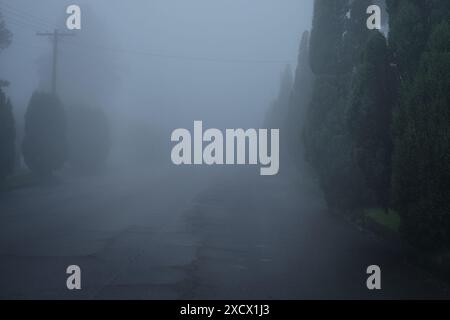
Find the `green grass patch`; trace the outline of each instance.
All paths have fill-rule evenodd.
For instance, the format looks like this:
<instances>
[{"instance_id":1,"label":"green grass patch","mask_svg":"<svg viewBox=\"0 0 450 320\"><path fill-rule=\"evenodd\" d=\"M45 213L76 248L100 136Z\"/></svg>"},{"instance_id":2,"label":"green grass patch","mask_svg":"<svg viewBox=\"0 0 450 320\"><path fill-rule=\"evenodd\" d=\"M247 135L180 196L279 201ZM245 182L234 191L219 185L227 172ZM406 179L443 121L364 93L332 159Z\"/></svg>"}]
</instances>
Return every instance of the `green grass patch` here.
<instances>
[{"instance_id":1,"label":"green grass patch","mask_svg":"<svg viewBox=\"0 0 450 320\"><path fill-rule=\"evenodd\" d=\"M395 232L399 232L400 225L401 219L397 212L390 210L386 213L385 209L379 208L372 208L370 209L365 209L365 217L370 219L382 226L387 228Z\"/></svg>"}]
</instances>

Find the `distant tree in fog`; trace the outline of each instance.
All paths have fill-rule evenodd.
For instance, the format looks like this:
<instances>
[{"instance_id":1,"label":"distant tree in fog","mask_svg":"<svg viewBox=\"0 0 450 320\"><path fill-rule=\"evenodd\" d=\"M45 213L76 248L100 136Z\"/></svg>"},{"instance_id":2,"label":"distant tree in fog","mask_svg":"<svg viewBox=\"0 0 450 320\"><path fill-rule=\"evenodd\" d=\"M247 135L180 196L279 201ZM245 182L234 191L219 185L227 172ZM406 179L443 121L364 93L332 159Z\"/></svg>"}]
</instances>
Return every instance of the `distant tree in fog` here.
<instances>
[{"instance_id":1,"label":"distant tree in fog","mask_svg":"<svg viewBox=\"0 0 450 320\"><path fill-rule=\"evenodd\" d=\"M12 173L14 167L15 153L15 138L16 134L15 129L15 125L12 110L12 106L9 99L7 99L0 86L0 181L4 179L8 175Z\"/></svg>"},{"instance_id":2,"label":"distant tree in fog","mask_svg":"<svg viewBox=\"0 0 450 320\"><path fill-rule=\"evenodd\" d=\"M107 117L102 109L84 106L72 108L68 114L69 118L69 128L68 132L69 150L69 159L70 163L79 169L87 171L95 170L101 167L105 162L108 156L110 148L110 131Z\"/></svg>"},{"instance_id":3,"label":"distant tree in fog","mask_svg":"<svg viewBox=\"0 0 450 320\"><path fill-rule=\"evenodd\" d=\"M275 128L279 128L285 126L287 114L288 110L289 102L293 86L293 76L291 68L289 65L287 65L281 75L280 83L280 87L279 91L278 96L272 103L271 107L266 115L266 126Z\"/></svg>"},{"instance_id":4,"label":"distant tree in fog","mask_svg":"<svg viewBox=\"0 0 450 320\"><path fill-rule=\"evenodd\" d=\"M67 154L66 123L65 111L58 97L51 94L35 92L30 101L25 116L25 135L23 143L23 154L26 165L36 174L42 176L50 176L52 172L61 168L66 160Z\"/></svg>"},{"instance_id":5,"label":"distant tree in fog","mask_svg":"<svg viewBox=\"0 0 450 320\"><path fill-rule=\"evenodd\" d=\"M7 29L4 21L2 17L1 11L0 13L0 51L6 48L11 44L12 36L11 32Z\"/></svg>"},{"instance_id":6,"label":"distant tree in fog","mask_svg":"<svg viewBox=\"0 0 450 320\"><path fill-rule=\"evenodd\" d=\"M8 175L12 173L14 167L15 153L15 140L16 134L15 127L15 123L13 115L11 102L6 96L2 89L10 84L6 81L0 79L0 181L4 179ZM4 20L3 22L1 11L0 13L0 52L9 46L11 42L12 36L11 32L7 29Z\"/></svg>"},{"instance_id":7,"label":"distant tree in fog","mask_svg":"<svg viewBox=\"0 0 450 320\"><path fill-rule=\"evenodd\" d=\"M314 81L314 76L311 70L309 53L309 31L303 31L298 54L298 60L292 92L290 99L287 117L287 132L286 134L289 140L289 150L291 150L291 155L297 160L304 155L301 155L302 144L298 143L302 136L305 113L311 99L312 88Z\"/></svg>"}]
</instances>

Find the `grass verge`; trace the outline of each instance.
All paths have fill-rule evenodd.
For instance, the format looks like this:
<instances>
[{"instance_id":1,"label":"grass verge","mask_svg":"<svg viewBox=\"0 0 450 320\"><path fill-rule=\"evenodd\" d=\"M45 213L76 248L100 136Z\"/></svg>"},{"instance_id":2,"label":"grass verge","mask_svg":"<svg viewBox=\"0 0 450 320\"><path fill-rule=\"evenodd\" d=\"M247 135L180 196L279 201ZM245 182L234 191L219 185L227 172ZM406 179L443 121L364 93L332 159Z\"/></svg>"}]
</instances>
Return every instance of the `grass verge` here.
<instances>
[{"instance_id":1,"label":"grass verge","mask_svg":"<svg viewBox=\"0 0 450 320\"><path fill-rule=\"evenodd\" d=\"M382 227L386 228L393 232L398 233L401 223L401 219L398 213L390 209L387 213L383 208L371 208L364 210L364 215L366 219L369 219L376 223Z\"/></svg>"}]
</instances>

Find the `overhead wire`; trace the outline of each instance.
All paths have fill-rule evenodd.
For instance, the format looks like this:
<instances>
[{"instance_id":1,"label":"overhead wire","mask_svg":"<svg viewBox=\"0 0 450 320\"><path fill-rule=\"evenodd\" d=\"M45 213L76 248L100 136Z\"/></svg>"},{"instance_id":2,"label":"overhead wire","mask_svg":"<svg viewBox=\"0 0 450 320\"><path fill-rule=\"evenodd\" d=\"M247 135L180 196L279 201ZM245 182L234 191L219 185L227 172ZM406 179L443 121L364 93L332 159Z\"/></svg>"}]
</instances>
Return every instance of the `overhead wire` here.
<instances>
[{"instance_id":1,"label":"overhead wire","mask_svg":"<svg viewBox=\"0 0 450 320\"><path fill-rule=\"evenodd\" d=\"M218 63L231 63L248 64L252 63L261 64L288 64L294 61L287 59L255 59L220 57L215 57L167 54L137 49L126 49L90 43L79 39L75 39L64 43L70 46L82 50L90 51L96 53L100 51L106 53L122 55L138 55L164 59L190 61ZM0 0L0 7L8 14L7 18L7 22L22 29L27 28L31 30L33 28L52 28L57 29L55 25L47 20L36 16L7 4L2 0Z\"/></svg>"}]
</instances>

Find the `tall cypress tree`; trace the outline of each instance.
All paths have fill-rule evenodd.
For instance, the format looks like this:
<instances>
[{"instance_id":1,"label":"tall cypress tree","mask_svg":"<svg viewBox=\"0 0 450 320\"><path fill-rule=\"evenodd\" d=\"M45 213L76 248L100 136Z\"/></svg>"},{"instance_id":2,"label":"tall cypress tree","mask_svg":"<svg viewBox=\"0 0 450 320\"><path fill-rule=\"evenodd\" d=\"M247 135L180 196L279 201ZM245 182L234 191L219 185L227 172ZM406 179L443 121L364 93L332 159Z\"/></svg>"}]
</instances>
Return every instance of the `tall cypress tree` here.
<instances>
[{"instance_id":1,"label":"tall cypress tree","mask_svg":"<svg viewBox=\"0 0 450 320\"><path fill-rule=\"evenodd\" d=\"M287 119L287 135L289 139L289 149L291 152L291 156L297 161L301 155L302 147L302 143L300 143L304 124L305 113L310 102L314 77L310 67L309 50L309 32L304 30L301 40L298 55L297 65L294 82L290 98Z\"/></svg>"},{"instance_id":2,"label":"tall cypress tree","mask_svg":"<svg viewBox=\"0 0 450 320\"><path fill-rule=\"evenodd\" d=\"M347 0L316 0L314 3L314 10L313 19L310 42L311 52L315 53L310 55L312 71L316 74L337 74L340 68L340 62L339 51L342 45L342 38L345 26L345 17L347 9Z\"/></svg>"},{"instance_id":3,"label":"tall cypress tree","mask_svg":"<svg viewBox=\"0 0 450 320\"><path fill-rule=\"evenodd\" d=\"M402 217L403 224L402 229L407 238L416 245L427 248L441 248L450 246L450 93L450 26L447 22L443 22L434 28L425 52L422 56L417 74L412 85L405 90L400 106L395 118L396 133L393 175L393 193L396 207Z\"/></svg>"},{"instance_id":4,"label":"tall cypress tree","mask_svg":"<svg viewBox=\"0 0 450 320\"><path fill-rule=\"evenodd\" d=\"M25 115L25 135L23 143L23 154L25 162L30 169L37 175L46 177L62 167L66 160L67 155L66 120L65 111L59 99L55 96L51 94L35 92L32 96Z\"/></svg>"},{"instance_id":5,"label":"tall cypress tree","mask_svg":"<svg viewBox=\"0 0 450 320\"><path fill-rule=\"evenodd\" d=\"M265 122L265 127L276 128L280 128L282 133L286 132L288 125L288 116L290 99L292 91L293 85L293 76L291 68L288 64L286 66L281 74L280 81L280 85L279 92L277 97L272 103L266 115ZM287 146L289 142L287 134L281 134L280 140L281 160L285 159L286 151L290 149Z\"/></svg>"},{"instance_id":6,"label":"tall cypress tree","mask_svg":"<svg viewBox=\"0 0 450 320\"><path fill-rule=\"evenodd\" d=\"M15 153L15 134L16 136L14 120L12 110L12 106L9 99L7 99L0 87L0 181L4 179L8 175L12 173L14 167Z\"/></svg>"},{"instance_id":7,"label":"tall cypress tree","mask_svg":"<svg viewBox=\"0 0 450 320\"><path fill-rule=\"evenodd\" d=\"M354 161L362 171L367 185L376 195L378 204L387 209L389 205L391 172L392 140L390 130L395 91L395 83L390 66L386 39L379 31L372 33L366 45L361 62L357 68L354 76L347 118L348 123L353 142L353 153Z\"/></svg>"},{"instance_id":8,"label":"tall cypress tree","mask_svg":"<svg viewBox=\"0 0 450 320\"><path fill-rule=\"evenodd\" d=\"M402 217L402 231L411 242L419 246L430 248L449 246L450 220L447 213L450 206L449 178L446 164L449 150L447 145L448 133L448 87L448 43L449 39L447 22L450 18L450 3L446 0L427 0L423 1L387 0L390 17L390 47L400 74L399 82L398 103L395 109L392 127L394 138L393 171L392 176L392 195L395 207Z\"/></svg>"},{"instance_id":9,"label":"tall cypress tree","mask_svg":"<svg viewBox=\"0 0 450 320\"><path fill-rule=\"evenodd\" d=\"M8 86L8 82L0 79L0 181L2 180L13 171L15 156L15 138L16 134L11 102L5 95L2 88ZM11 32L7 29L0 11L0 51L6 48L10 45L12 36Z\"/></svg>"},{"instance_id":10,"label":"tall cypress tree","mask_svg":"<svg viewBox=\"0 0 450 320\"><path fill-rule=\"evenodd\" d=\"M8 30L2 17L2 13L0 11L0 51L6 48L11 44L12 36L11 32Z\"/></svg>"},{"instance_id":11,"label":"tall cypress tree","mask_svg":"<svg viewBox=\"0 0 450 320\"><path fill-rule=\"evenodd\" d=\"M316 170L329 207L347 211L352 210L362 205L365 201L367 192L361 170L353 163L353 142L346 120L346 111L351 88L350 86L354 67L366 39L365 25L362 25L365 16L364 4L351 1L338 1L316 0L315 4L310 46L310 57L312 70L315 74L315 78L311 100L306 114L303 138L307 158Z\"/></svg>"},{"instance_id":12,"label":"tall cypress tree","mask_svg":"<svg viewBox=\"0 0 450 320\"><path fill-rule=\"evenodd\" d=\"M366 23L368 16L366 12L368 7L372 4L372 0L359 0L355 1L350 1L348 6L342 39L342 48L340 54L340 60L339 60L342 72L352 72L354 67L361 62L361 55L363 51L370 32L366 27Z\"/></svg>"},{"instance_id":13,"label":"tall cypress tree","mask_svg":"<svg viewBox=\"0 0 450 320\"><path fill-rule=\"evenodd\" d=\"M389 17L389 42L394 61L398 66L399 71L405 85L414 78L421 55L425 48L430 31L430 16L431 10L430 1L392 0L386 0Z\"/></svg>"}]
</instances>

